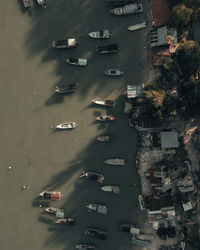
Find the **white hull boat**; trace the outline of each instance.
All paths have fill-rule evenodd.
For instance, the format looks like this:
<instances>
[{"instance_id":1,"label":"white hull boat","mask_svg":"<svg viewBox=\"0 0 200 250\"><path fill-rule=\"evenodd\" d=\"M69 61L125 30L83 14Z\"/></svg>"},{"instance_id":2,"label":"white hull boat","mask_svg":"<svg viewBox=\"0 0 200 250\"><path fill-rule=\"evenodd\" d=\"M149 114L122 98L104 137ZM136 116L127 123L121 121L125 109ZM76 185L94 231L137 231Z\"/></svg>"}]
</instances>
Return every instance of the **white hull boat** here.
<instances>
[{"instance_id":1,"label":"white hull boat","mask_svg":"<svg viewBox=\"0 0 200 250\"><path fill-rule=\"evenodd\" d=\"M120 69L107 69L109 70L105 70L104 73L105 75L112 76L120 76L124 74L124 71Z\"/></svg>"},{"instance_id":2,"label":"white hull boat","mask_svg":"<svg viewBox=\"0 0 200 250\"><path fill-rule=\"evenodd\" d=\"M142 195L140 194L138 197L140 207L141 211L144 211L146 209L144 199Z\"/></svg>"},{"instance_id":3,"label":"white hull boat","mask_svg":"<svg viewBox=\"0 0 200 250\"><path fill-rule=\"evenodd\" d=\"M86 66L87 64L87 59L77 58L79 59L75 58L68 58L64 60L66 61L66 62L73 65L80 66Z\"/></svg>"},{"instance_id":4,"label":"white hull boat","mask_svg":"<svg viewBox=\"0 0 200 250\"><path fill-rule=\"evenodd\" d=\"M124 159L114 158L112 159L108 159L103 162L108 165L125 166L125 160Z\"/></svg>"},{"instance_id":5,"label":"white hull boat","mask_svg":"<svg viewBox=\"0 0 200 250\"><path fill-rule=\"evenodd\" d=\"M74 128L79 124L77 124L74 122L65 122L67 123L62 123L56 126L57 129L70 129Z\"/></svg>"},{"instance_id":6,"label":"white hull boat","mask_svg":"<svg viewBox=\"0 0 200 250\"><path fill-rule=\"evenodd\" d=\"M106 100L98 98L96 98L91 101L94 103L100 105L112 107L115 106L115 102L112 100Z\"/></svg>"},{"instance_id":7,"label":"white hull boat","mask_svg":"<svg viewBox=\"0 0 200 250\"><path fill-rule=\"evenodd\" d=\"M141 4L139 4L135 3L137 4L133 4L125 5L126 6L116 8L110 11L112 14L120 16L134 14L139 13L143 11L143 5Z\"/></svg>"},{"instance_id":8,"label":"white hull boat","mask_svg":"<svg viewBox=\"0 0 200 250\"><path fill-rule=\"evenodd\" d=\"M128 27L129 32L130 31L133 31L143 29L146 27L146 23L144 22L134 25Z\"/></svg>"},{"instance_id":9,"label":"white hull boat","mask_svg":"<svg viewBox=\"0 0 200 250\"><path fill-rule=\"evenodd\" d=\"M90 32L88 35L92 38L97 39L108 39L111 35L109 31L110 30L101 30L99 31Z\"/></svg>"},{"instance_id":10,"label":"white hull boat","mask_svg":"<svg viewBox=\"0 0 200 250\"><path fill-rule=\"evenodd\" d=\"M107 212L107 207L103 205L94 204L90 204L85 206L88 208L89 212L92 211L94 211L101 214L106 214Z\"/></svg>"},{"instance_id":11,"label":"white hull boat","mask_svg":"<svg viewBox=\"0 0 200 250\"><path fill-rule=\"evenodd\" d=\"M120 189L119 186L105 186L101 187L101 190L107 192L112 192L114 194L119 194L120 193Z\"/></svg>"}]
</instances>

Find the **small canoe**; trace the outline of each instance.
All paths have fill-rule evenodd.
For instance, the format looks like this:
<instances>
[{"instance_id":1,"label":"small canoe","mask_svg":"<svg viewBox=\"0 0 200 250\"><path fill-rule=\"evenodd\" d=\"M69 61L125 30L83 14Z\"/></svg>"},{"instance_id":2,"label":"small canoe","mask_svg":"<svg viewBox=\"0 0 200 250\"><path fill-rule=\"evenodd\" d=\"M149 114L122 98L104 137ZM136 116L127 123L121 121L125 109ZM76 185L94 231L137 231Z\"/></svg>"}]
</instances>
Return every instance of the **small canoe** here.
<instances>
[{"instance_id":1,"label":"small canoe","mask_svg":"<svg viewBox=\"0 0 200 250\"><path fill-rule=\"evenodd\" d=\"M120 69L107 69L109 70L105 70L104 73L105 75L110 76L119 76L124 74L124 71Z\"/></svg>"},{"instance_id":2,"label":"small canoe","mask_svg":"<svg viewBox=\"0 0 200 250\"><path fill-rule=\"evenodd\" d=\"M100 116L96 118L96 120L104 122L109 121L113 121L117 118L113 115L100 115Z\"/></svg>"},{"instance_id":3,"label":"small canoe","mask_svg":"<svg viewBox=\"0 0 200 250\"><path fill-rule=\"evenodd\" d=\"M112 192L114 194L119 194L120 193L120 189L119 186L105 186L101 187L101 190L107 192Z\"/></svg>"},{"instance_id":4,"label":"small canoe","mask_svg":"<svg viewBox=\"0 0 200 250\"><path fill-rule=\"evenodd\" d=\"M146 27L146 23L144 22L134 25L128 27L128 29L129 31L133 31L142 29Z\"/></svg>"},{"instance_id":5,"label":"small canoe","mask_svg":"<svg viewBox=\"0 0 200 250\"><path fill-rule=\"evenodd\" d=\"M77 124L74 122L65 122L67 123L62 123L56 126L57 129L70 129L74 128L79 124Z\"/></svg>"},{"instance_id":6,"label":"small canoe","mask_svg":"<svg viewBox=\"0 0 200 250\"><path fill-rule=\"evenodd\" d=\"M88 35L92 38L97 39L108 39L111 35L109 31L110 30L101 30L99 31L90 32Z\"/></svg>"},{"instance_id":7,"label":"small canoe","mask_svg":"<svg viewBox=\"0 0 200 250\"><path fill-rule=\"evenodd\" d=\"M96 139L97 141L102 142L110 142L112 137L113 136L98 136Z\"/></svg>"},{"instance_id":8,"label":"small canoe","mask_svg":"<svg viewBox=\"0 0 200 250\"><path fill-rule=\"evenodd\" d=\"M125 166L125 159L114 158L112 159L108 159L103 162L108 165Z\"/></svg>"},{"instance_id":9,"label":"small canoe","mask_svg":"<svg viewBox=\"0 0 200 250\"><path fill-rule=\"evenodd\" d=\"M115 102L112 100L107 100L99 98L96 98L92 100L92 102L98 105L107 106L111 107L115 106Z\"/></svg>"}]
</instances>

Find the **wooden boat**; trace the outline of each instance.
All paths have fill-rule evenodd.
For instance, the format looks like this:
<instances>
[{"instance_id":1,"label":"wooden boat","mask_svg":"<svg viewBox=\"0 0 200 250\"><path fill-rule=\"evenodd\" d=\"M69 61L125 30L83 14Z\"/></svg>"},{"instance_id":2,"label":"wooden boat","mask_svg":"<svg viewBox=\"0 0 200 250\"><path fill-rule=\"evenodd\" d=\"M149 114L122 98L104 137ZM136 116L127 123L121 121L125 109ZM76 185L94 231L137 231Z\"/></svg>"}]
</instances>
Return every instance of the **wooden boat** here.
<instances>
[{"instance_id":1,"label":"wooden boat","mask_svg":"<svg viewBox=\"0 0 200 250\"><path fill-rule=\"evenodd\" d=\"M154 236L153 235L143 234L134 234L133 236L134 240L136 238L142 240L150 241L154 239Z\"/></svg>"},{"instance_id":2,"label":"wooden boat","mask_svg":"<svg viewBox=\"0 0 200 250\"><path fill-rule=\"evenodd\" d=\"M102 142L110 142L112 138L112 136L98 136L96 139L97 141Z\"/></svg>"},{"instance_id":3,"label":"wooden boat","mask_svg":"<svg viewBox=\"0 0 200 250\"><path fill-rule=\"evenodd\" d=\"M146 27L146 23L144 22L140 23L139 23L135 25L129 26L128 29L129 31L133 31L142 29Z\"/></svg>"},{"instance_id":4,"label":"wooden boat","mask_svg":"<svg viewBox=\"0 0 200 250\"><path fill-rule=\"evenodd\" d=\"M139 194L138 198L141 211L144 211L146 208L143 196L140 194Z\"/></svg>"},{"instance_id":5,"label":"wooden boat","mask_svg":"<svg viewBox=\"0 0 200 250\"><path fill-rule=\"evenodd\" d=\"M46 0L37 0L38 5L44 8L46 8Z\"/></svg>"},{"instance_id":6,"label":"wooden boat","mask_svg":"<svg viewBox=\"0 0 200 250\"><path fill-rule=\"evenodd\" d=\"M107 207L103 205L95 204L89 204L85 206L88 208L89 212L92 211L94 211L101 214L106 214L107 212Z\"/></svg>"},{"instance_id":7,"label":"wooden boat","mask_svg":"<svg viewBox=\"0 0 200 250\"><path fill-rule=\"evenodd\" d=\"M108 165L125 166L125 159L114 158L112 159L108 159L103 162Z\"/></svg>"},{"instance_id":8,"label":"wooden boat","mask_svg":"<svg viewBox=\"0 0 200 250\"><path fill-rule=\"evenodd\" d=\"M140 13L143 11L143 6L142 4L134 3L136 4L132 4L126 5L122 7L120 7L113 9L110 11L112 14L120 16L133 14Z\"/></svg>"},{"instance_id":9,"label":"wooden boat","mask_svg":"<svg viewBox=\"0 0 200 250\"><path fill-rule=\"evenodd\" d=\"M94 250L97 248L93 245L89 244L77 244L76 247L77 249L82 250Z\"/></svg>"},{"instance_id":10,"label":"wooden boat","mask_svg":"<svg viewBox=\"0 0 200 250\"><path fill-rule=\"evenodd\" d=\"M130 241L132 241L130 242L136 245L142 246L146 246L150 243L147 241L142 240L135 238L137 237L132 237Z\"/></svg>"},{"instance_id":11,"label":"wooden boat","mask_svg":"<svg viewBox=\"0 0 200 250\"><path fill-rule=\"evenodd\" d=\"M63 219L58 219L56 222L56 224L67 225L75 225L75 219L73 218L61 218Z\"/></svg>"},{"instance_id":12,"label":"wooden boat","mask_svg":"<svg viewBox=\"0 0 200 250\"><path fill-rule=\"evenodd\" d=\"M62 196L63 196L61 192L57 191L44 191L42 192L38 195L41 195L39 196L45 199L54 200L60 200Z\"/></svg>"},{"instance_id":13,"label":"wooden boat","mask_svg":"<svg viewBox=\"0 0 200 250\"><path fill-rule=\"evenodd\" d=\"M49 207L45 209L46 212L57 217L58 218L64 218L64 210L62 209L51 207Z\"/></svg>"},{"instance_id":14,"label":"wooden boat","mask_svg":"<svg viewBox=\"0 0 200 250\"><path fill-rule=\"evenodd\" d=\"M67 123L62 123L56 126L57 129L70 129L74 128L79 124L77 124L74 122L65 122Z\"/></svg>"},{"instance_id":15,"label":"wooden boat","mask_svg":"<svg viewBox=\"0 0 200 250\"><path fill-rule=\"evenodd\" d=\"M66 61L66 62L73 65L80 66L86 66L87 64L87 59L77 58L79 59L75 58L68 58L64 60Z\"/></svg>"},{"instance_id":16,"label":"wooden boat","mask_svg":"<svg viewBox=\"0 0 200 250\"><path fill-rule=\"evenodd\" d=\"M117 118L113 115L100 115L100 116L96 118L96 120L105 122L109 121L113 121Z\"/></svg>"},{"instance_id":17,"label":"wooden boat","mask_svg":"<svg viewBox=\"0 0 200 250\"><path fill-rule=\"evenodd\" d=\"M111 53L115 53L117 52L119 48L118 49L118 44L110 44L102 46L97 46L96 49L97 53L102 54Z\"/></svg>"},{"instance_id":18,"label":"wooden boat","mask_svg":"<svg viewBox=\"0 0 200 250\"><path fill-rule=\"evenodd\" d=\"M119 186L105 186L101 187L101 190L107 192L112 192L114 194L119 194L120 193L120 189Z\"/></svg>"},{"instance_id":19,"label":"wooden boat","mask_svg":"<svg viewBox=\"0 0 200 250\"><path fill-rule=\"evenodd\" d=\"M91 32L88 34L91 38L98 39L108 39L111 35L109 30L99 30L101 31L97 31Z\"/></svg>"},{"instance_id":20,"label":"wooden boat","mask_svg":"<svg viewBox=\"0 0 200 250\"><path fill-rule=\"evenodd\" d=\"M94 102L96 104L106 106L112 107L115 106L115 102L112 100L107 100L99 98L96 98L91 101Z\"/></svg>"},{"instance_id":21,"label":"wooden boat","mask_svg":"<svg viewBox=\"0 0 200 250\"><path fill-rule=\"evenodd\" d=\"M122 6L134 3L134 0L106 0L106 4L110 6L117 6L115 7L119 6Z\"/></svg>"},{"instance_id":22,"label":"wooden boat","mask_svg":"<svg viewBox=\"0 0 200 250\"><path fill-rule=\"evenodd\" d=\"M23 0L24 7L26 8L30 8L31 6L30 0Z\"/></svg>"},{"instance_id":23,"label":"wooden boat","mask_svg":"<svg viewBox=\"0 0 200 250\"><path fill-rule=\"evenodd\" d=\"M102 174L95 172L87 172L83 171L79 178L85 180L87 179L94 180L100 183L103 183L104 179L104 176Z\"/></svg>"},{"instance_id":24,"label":"wooden boat","mask_svg":"<svg viewBox=\"0 0 200 250\"><path fill-rule=\"evenodd\" d=\"M55 48L61 49L68 48L74 48L78 46L76 45L80 42L76 39L74 38L68 38L70 39L60 40L54 41L53 39L52 46Z\"/></svg>"},{"instance_id":25,"label":"wooden boat","mask_svg":"<svg viewBox=\"0 0 200 250\"><path fill-rule=\"evenodd\" d=\"M97 229L91 228L93 229L86 229L84 232L85 235L88 236L89 236L100 239L101 240L106 240L107 236L107 233L103 231Z\"/></svg>"},{"instance_id":26,"label":"wooden boat","mask_svg":"<svg viewBox=\"0 0 200 250\"><path fill-rule=\"evenodd\" d=\"M80 83L72 83L74 84L69 84L65 87L60 87L56 86L55 92L61 94L63 94L75 92L78 90L79 84Z\"/></svg>"},{"instance_id":27,"label":"wooden boat","mask_svg":"<svg viewBox=\"0 0 200 250\"><path fill-rule=\"evenodd\" d=\"M104 73L105 75L112 76L119 76L124 74L124 71L120 69L107 69L109 70L105 70Z\"/></svg>"}]
</instances>

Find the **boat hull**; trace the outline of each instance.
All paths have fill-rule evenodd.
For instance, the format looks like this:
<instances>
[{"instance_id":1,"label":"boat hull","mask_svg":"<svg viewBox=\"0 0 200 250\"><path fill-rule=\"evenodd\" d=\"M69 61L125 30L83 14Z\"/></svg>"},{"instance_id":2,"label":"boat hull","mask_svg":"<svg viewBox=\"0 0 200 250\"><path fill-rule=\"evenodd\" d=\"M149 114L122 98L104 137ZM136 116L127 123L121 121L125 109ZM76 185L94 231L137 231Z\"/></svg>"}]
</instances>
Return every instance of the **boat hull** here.
<instances>
[{"instance_id":1,"label":"boat hull","mask_svg":"<svg viewBox=\"0 0 200 250\"><path fill-rule=\"evenodd\" d=\"M66 122L68 123L63 123L56 126L57 129L65 130L70 129L72 129L76 127L78 125L74 122Z\"/></svg>"},{"instance_id":2,"label":"boat hull","mask_svg":"<svg viewBox=\"0 0 200 250\"><path fill-rule=\"evenodd\" d=\"M117 159L108 159L104 161L105 164L110 165L121 166L125 166L125 160L124 159L120 159L116 158Z\"/></svg>"},{"instance_id":3,"label":"boat hull","mask_svg":"<svg viewBox=\"0 0 200 250\"><path fill-rule=\"evenodd\" d=\"M104 116L100 116L95 119L102 122L113 121L117 118L115 116L107 115L102 115Z\"/></svg>"},{"instance_id":4,"label":"boat hull","mask_svg":"<svg viewBox=\"0 0 200 250\"><path fill-rule=\"evenodd\" d=\"M142 22L142 23L130 26L128 28L129 31L133 31L143 29L146 27L146 23L144 22Z\"/></svg>"},{"instance_id":5,"label":"boat hull","mask_svg":"<svg viewBox=\"0 0 200 250\"><path fill-rule=\"evenodd\" d=\"M119 194L120 192L119 186L104 186L100 188L102 189L100 190L107 192L112 192L114 194Z\"/></svg>"},{"instance_id":6,"label":"boat hull","mask_svg":"<svg viewBox=\"0 0 200 250\"><path fill-rule=\"evenodd\" d=\"M119 69L107 69L109 70L105 70L104 73L105 75L110 76L120 76L124 74L124 71Z\"/></svg>"},{"instance_id":7,"label":"boat hull","mask_svg":"<svg viewBox=\"0 0 200 250\"><path fill-rule=\"evenodd\" d=\"M110 142L111 140L111 136L99 136L98 138L97 136L97 141L102 142Z\"/></svg>"}]
</instances>

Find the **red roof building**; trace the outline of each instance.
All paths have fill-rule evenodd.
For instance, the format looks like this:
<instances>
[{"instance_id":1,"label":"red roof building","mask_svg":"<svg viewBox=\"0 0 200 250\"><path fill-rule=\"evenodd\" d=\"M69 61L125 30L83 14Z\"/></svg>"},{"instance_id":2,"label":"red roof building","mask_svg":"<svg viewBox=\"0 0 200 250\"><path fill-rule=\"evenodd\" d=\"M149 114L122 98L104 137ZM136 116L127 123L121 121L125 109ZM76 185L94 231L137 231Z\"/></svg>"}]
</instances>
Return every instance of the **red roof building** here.
<instances>
[{"instance_id":1,"label":"red roof building","mask_svg":"<svg viewBox=\"0 0 200 250\"><path fill-rule=\"evenodd\" d=\"M155 26L161 26L166 24L166 22L168 22L170 18L170 8L168 3L167 0L151 0L150 3L152 10L152 14L154 25Z\"/></svg>"}]
</instances>

